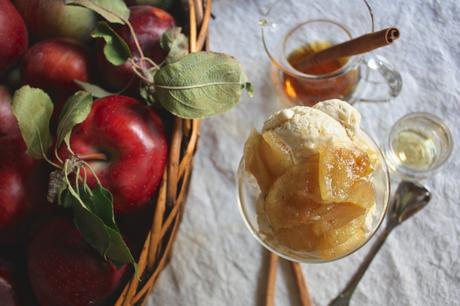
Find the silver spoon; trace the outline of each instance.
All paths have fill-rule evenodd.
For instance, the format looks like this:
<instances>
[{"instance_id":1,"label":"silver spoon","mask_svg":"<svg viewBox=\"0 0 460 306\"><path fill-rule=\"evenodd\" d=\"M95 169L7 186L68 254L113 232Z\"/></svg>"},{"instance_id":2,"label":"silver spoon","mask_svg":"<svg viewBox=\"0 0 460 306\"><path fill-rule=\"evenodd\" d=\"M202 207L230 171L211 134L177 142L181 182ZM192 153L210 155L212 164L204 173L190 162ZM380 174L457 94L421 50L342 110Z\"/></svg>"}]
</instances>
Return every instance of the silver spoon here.
<instances>
[{"instance_id":1,"label":"silver spoon","mask_svg":"<svg viewBox=\"0 0 460 306\"><path fill-rule=\"evenodd\" d=\"M429 190L420 184L414 182L403 181L399 185L389 209L386 227L365 258L364 261L354 275L342 292L328 305L331 306L349 306L351 298L356 288L373 259L382 246L388 236L393 229L425 207L431 199L431 194Z\"/></svg>"}]
</instances>

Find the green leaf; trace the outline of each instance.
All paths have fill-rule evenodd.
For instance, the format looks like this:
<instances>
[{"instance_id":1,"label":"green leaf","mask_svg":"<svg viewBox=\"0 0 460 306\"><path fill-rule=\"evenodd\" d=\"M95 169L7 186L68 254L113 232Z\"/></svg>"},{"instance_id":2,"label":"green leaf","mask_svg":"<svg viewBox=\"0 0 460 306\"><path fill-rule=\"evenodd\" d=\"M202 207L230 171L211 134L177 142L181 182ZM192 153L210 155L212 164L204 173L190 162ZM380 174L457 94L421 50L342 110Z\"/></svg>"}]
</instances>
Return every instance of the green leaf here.
<instances>
[{"instance_id":1,"label":"green leaf","mask_svg":"<svg viewBox=\"0 0 460 306\"><path fill-rule=\"evenodd\" d=\"M106 228L109 238L110 243L106 251L106 256L111 259L111 260L117 267L121 267L124 264L130 263L134 265L135 271L137 268L136 263L131 253L119 231L111 228ZM136 272L137 275L137 270Z\"/></svg>"},{"instance_id":2,"label":"green leaf","mask_svg":"<svg viewBox=\"0 0 460 306\"><path fill-rule=\"evenodd\" d=\"M80 188L79 193L79 200L75 195L70 192L66 192L62 195L65 197L63 207L72 207L74 212L74 222L76 226L82 234L85 240L103 256L119 267L125 264L131 263L136 267L135 261L120 232L115 222L112 198L110 192L101 186L94 189L90 192L84 188Z\"/></svg>"},{"instance_id":3,"label":"green leaf","mask_svg":"<svg viewBox=\"0 0 460 306\"><path fill-rule=\"evenodd\" d=\"M93 97L98 98L102 98L108 96L115 95L115 93L113 93L109 92L102 88L94 84L89 83L78 80L74 80L74 82L78 84L82 89L92 94Z\"/></svg>"},{"instance_id":4,"label":"green leaf","mask_svg":"<svg viewBox=\"0 0 460 306\"><path fill-rule=\"evenodd\" d=\"M169 64L178 61L189 53L188 38L182 33L180 27L174 27L167 30L162 36L160 42L161 47L168 53L165 62Z\"/></svg>"},{"instance_id":5,"label":"green leaf","mask_svg":"<svg viewBox=\"0 0 460 306\"><path fill-rule=\"evenodd\" d=\"M36 159L40 159L44 157L52 143L52 139L49 127L50 120L53 110L53 104L50 98L45 92L40 89L30 87L26 85L17 90L13 98L12 106L12 110L18 122L22 137L27 147L27 153L32 157Z\"/></svg>"},{"instance_id":6,"label":"green leaf","mask_svg":"<svg viewBox=\"0 0 460 306\"><path fill-rule=\"evenodd\" d=\"M71 132L74 126L84 121L87 117L90 112L93 101L92 95L85 91L79 91L69 98L66 102L60 114L59 121L57 129L57 141L56 146L59 147L64 140L68 147L70 147L70 140Z\"/></svg>"},{"instance_id":7,"label":"green leaf","mask_svg":"<svg viewBox=\"0 0 460 306\"><path fill-rule=\"evenodd\" d=\"M177 116L184 118L201 118L225 112L235 105L239 100L243 89L246 89L251 96L252 88L239 62L234 58L224 54L209 52L198 52L189 54L178 61L174 63L163 66L154 76L154 82L155 90L153 94L155 100L161 103L163 107Z\"/></svg>"},{"instance_id":8,"label":"green leaf","mask_svg":"<svg viewBox=\"0 0 460 306\"><path fill-rule=\"evenodd\" d=\"M130 13L129 9L123 0L66 0L66 4L82 6L94 11L111 23L115 23L124 24L128 21Z\"/></svg>"},{"instance_id":9,"label":"green leaf","mask_svg":"<svg viewBox=\"0 0 460 306\"><path fill-rule=\"evenodd\" d=\"M82 199L87 205L90 210L95 214L101 218L105 225L115 230L118 230L115 220L112 205L113 201L112 194L108 190L103 187L99 185L92 190L92 195L90 195L86 192L87 193L82 193Z\"/></svg>"},{"instance_id":10,"label":"green leaf","mask_svg":"<svg viewBox=\"0 0 460 306\"><path fill-rule=\"evenodd\" d=\"M106 227L101 219L90 211L77 204L78 200L71 203L74 215L74 222L76 226L82 235L85 240L101 254L105 258L107 258L106 252L109 247L110 242L109 235L107 232Z\"/></svg>"},{"instance_id":11,"label":"green leaf","mask_svg":"<svg viewBox=\"0 0 460 306\"><path fill-rule=\"evenodd\" d=\"M131 52L126 42L105 22L99 22L94 30L90 35L94 38L104 38L105 44L103 51L105 56L108 61L114 65L121 65L125 63L131 56Z\"/></svg>"}]
</instances>

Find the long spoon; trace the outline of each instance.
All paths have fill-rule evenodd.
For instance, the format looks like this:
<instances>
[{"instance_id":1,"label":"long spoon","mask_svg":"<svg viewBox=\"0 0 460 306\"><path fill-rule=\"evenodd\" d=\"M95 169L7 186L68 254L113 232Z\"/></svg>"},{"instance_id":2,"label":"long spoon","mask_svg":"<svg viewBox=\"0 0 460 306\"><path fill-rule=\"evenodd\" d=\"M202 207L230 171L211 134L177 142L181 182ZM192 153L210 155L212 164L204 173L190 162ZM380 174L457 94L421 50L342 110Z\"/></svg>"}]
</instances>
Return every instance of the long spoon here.
<instances>
[{"instance_id":1,"label":"long spoon","mask_svg":"<svg viewBox=\"0 0 460 306\"><path fill-rule=\"evenodd\" d=\"M373 259L382 246L388 236L393 229L425 207L429 202L431 198L431 194L429 190L418 183L404 181L399 184L389 211L386 227L381 235L370 250L364 261L361 265L345 288L328 306L348 306L350 303L352 295Z\"/></svg>"}]
</instances>

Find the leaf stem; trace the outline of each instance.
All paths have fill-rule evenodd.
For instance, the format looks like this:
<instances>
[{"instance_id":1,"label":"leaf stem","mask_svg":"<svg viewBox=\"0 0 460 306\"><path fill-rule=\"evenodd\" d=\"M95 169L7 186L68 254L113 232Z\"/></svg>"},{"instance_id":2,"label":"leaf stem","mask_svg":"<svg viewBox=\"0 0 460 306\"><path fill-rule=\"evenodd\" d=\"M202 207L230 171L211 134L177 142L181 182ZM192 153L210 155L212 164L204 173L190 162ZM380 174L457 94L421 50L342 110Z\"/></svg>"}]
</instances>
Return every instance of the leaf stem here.
<instances>
[{"instance_id":1,"label":"leaf stem","mask_svg":"<svg viewBox=\"0 0 460 306\"><path fill-rule=\"evenodd\" d=\"M50 160L49 159L44 151L43 144L41 138L40 133L36 127L36 131L38 136L40 148L42 155L42 156L44 159L46 161L51 165L59 169L63 168L59 165L55 163Z\"/></svg>"},{"instance_id":2,"label":"leaf stem","mask_svg":"<svg viewBox=\"0 0 460 306\"><path fill-rule=\"evenodd\" d=\"M134 41L137 51L138 51L141 58L144 58L144 54L139 42L137 38L137 36L134 30L134 29L129 21L127 21L126 24L128 27L130 31L132 37Z\"/></svg>"},{"instance_id":3,"label":"leaf stem","mask_svg":"<svg viewBox=\"0 0 460 306\"><path fill-rule=\"evenodd\" d=\"M145 68L143 64L143 61L146 61L154 66L154 67L159 69L160 67L152 60L144 55L143 51L138 40L137 35L134 30L134 29L129 21L130 20L126 21L126 25L127 25L130 31L132 37L134 41L136 48L139 53L140 58L141 68Z\"/></svg>"},{"instance_id":4,"label":"leaf stem","mask_svg":"<svg viewBox=\"0 0 460 306\"><path fill-rule=\"evenodd\" d=\"M80 196L76 193L71 184L68 178L69 173L68 172L68 164L69 160L67 159L64 164L64 175L66 182L68 186L67 187L69 191L77 200L85 209L89 209L88 208L85 203L81 200Z\"/></svg>"},{"instance_id":5,"label":"leaf stem","mask_svg":"<svg viewBox=\"0 0 460 306\"><path fill-rule=\"evenodd\" d=\"M81 160L81 161L90 171L93 175L96 180L98 185L102 186L102 185L95 171L91 166L91 165L84 160Z\"/></svg>"},{"instance_id":6,"label":"leaf stem","mask_svg":"<svg viewBox=\"0 0 460 306\"><path fill-rule=\"evenodd\" d=\"M80 173L80 169L78 168L75 175L75 185L77 193L80 195L79 186Z\"/></svg>"},{"instance_id":7,"label":"leaf stem","mask_svg":"<svg viewBox=\"0 0 460 306\"><path fill-rule=\"evenodd\" d=\"M152 81L145 76L144 73L144 68L140 67L132 58L129 60L132 66L133 70L134 73L145 82L148 84L152 84Z\"/></svg>"},{"instance_id":8,"label":"leaf stem","mask_svg":"<svg viewBox=\"0 0 460 306\"><path fill-rule=\"evenodd\" d=\"M63 161L60 157L58 153L57 147L55 144L54 149L54 154L56 158L60 164L63 164Z\"/></svg>"}]
</instances>

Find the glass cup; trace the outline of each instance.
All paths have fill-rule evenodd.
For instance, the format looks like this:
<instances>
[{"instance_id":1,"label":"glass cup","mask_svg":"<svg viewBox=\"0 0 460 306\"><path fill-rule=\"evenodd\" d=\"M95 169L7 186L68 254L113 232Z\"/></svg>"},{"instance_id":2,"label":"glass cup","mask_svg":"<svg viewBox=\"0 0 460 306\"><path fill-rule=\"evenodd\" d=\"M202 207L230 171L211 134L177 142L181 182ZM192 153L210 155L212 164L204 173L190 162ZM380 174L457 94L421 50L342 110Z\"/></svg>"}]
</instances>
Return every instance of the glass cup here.
<instances>
[{"instance_id":1,"label":"glass cup","mask_svg":"<svg viewBox=\"0 0 460 306\"><path fill-rule=\"evenodd\" d=\"M327 262L339 259L349 255L357 250L367 243L375 233L381 224L387 211L390 193L390 182L388 169L383 154L379 149L375 142L367 135L363 133L368 142L378 154L377 159L378 159L377 166L372 175L372 182L375 194L375 205L372 213L368 212L365 225L366 229L365 238L360 243L355 245L345 253L325 259L312 252L293 250L286 245L278 241L267 229L268 225L265 216L264 201L261 196L261 192L254 176L247 171L245 165L244 157L241 159L236 177L237 195L241 214L246 224L250 231L259 242L269 250L278 255L288 260L306 263L320 263Z\"/></svg>"},{"instance_id":2,"label":"glass cup","mask_svg":"<svg viewBox=\"0 0 460 306\"><path fill-rule=\"evenodd\" d=\"M430 177L447 161L451 154L453 149L453 140L452 135L449 129L440 118L428 113L418 112L411 113L401 118L394 124L389 133L385 147L385 155L389 166L391 170L406 179L413 180L418 180Z\"/></svg>"},{"instance_id":3,"label":"glass cup","mask_svg":"<svg viewBox=\"0 0 460 306\"><path fill-rule=\"evenodd\" d=\"M312 105L323 100L337 98L353 103L360 101L367 102L385 102L397 96L401 92L402 82L399 72L383 57L370 54L353 56L349 58L344 58L309 67L303 67L301 59L305 55L374 31L374 22L372 12L366 0L314 0L310 1L292 0L275 2L260 20L262 41L266 52L272 63L272 78L278 92L283 99L291 104Z\"/></svg>"}]
</instances>

